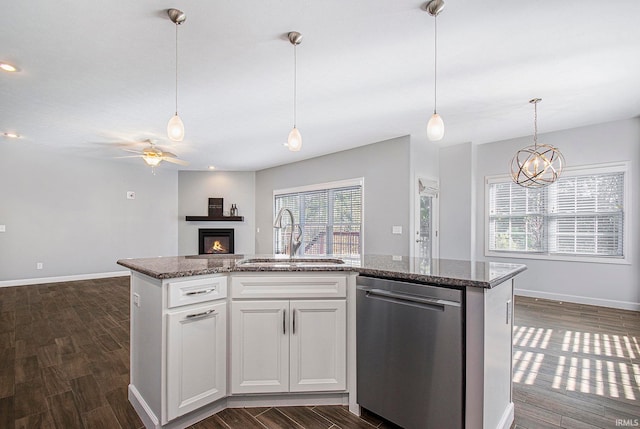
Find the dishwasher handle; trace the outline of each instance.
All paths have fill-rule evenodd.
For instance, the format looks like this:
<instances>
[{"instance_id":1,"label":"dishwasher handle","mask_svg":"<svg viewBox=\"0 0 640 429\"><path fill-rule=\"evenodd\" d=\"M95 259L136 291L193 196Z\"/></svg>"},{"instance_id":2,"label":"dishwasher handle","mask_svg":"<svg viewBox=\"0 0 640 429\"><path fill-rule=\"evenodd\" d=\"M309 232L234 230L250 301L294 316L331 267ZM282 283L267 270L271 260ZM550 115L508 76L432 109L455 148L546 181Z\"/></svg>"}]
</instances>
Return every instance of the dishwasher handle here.
<instances>
[{"instance_id":1,"label":"dishwasher handle","mask_svg":"<svg viewBox=\"0 0 640 429\"><path fill-rule=\"evenodd\" d=\"M358 288L366 293L366 297L382 299L387 301L401 303L418 304L423 306L434 307L440 310L444 310L445 306L460 307L462 305L458 302L446 300L402 294L385 290L372 288L367 288L359 286Z\"/></svg>"}]
</instances>

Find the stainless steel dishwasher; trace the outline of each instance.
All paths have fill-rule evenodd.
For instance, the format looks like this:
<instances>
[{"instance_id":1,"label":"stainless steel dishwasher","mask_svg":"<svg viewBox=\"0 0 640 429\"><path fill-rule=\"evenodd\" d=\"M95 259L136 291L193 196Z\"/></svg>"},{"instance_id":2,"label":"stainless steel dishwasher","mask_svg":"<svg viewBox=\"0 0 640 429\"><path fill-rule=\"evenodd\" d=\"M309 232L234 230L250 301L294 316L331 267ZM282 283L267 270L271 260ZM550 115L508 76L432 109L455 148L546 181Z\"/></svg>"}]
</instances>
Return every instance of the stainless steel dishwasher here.
<instances>
[{"instance_id":1,"label":"stainless steel dishwasher","mask_svg":"<svg viewBox=\"0 0 640 429\"><path fill-rule=\"evenodd\" d=\"M460 290L358 276L357 284L357 400L361 406L406 429L464 428L464 326L462 300L463 294Z\"/></svg>"}]
</instances>

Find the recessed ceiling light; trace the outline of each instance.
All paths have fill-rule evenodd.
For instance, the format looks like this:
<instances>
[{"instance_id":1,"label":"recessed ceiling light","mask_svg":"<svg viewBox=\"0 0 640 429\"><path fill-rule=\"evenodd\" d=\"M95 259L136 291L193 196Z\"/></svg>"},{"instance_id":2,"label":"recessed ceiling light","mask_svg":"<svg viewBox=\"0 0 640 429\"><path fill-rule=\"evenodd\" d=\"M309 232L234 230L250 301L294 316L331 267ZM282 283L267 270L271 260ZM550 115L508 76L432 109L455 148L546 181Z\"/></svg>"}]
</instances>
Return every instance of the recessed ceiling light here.
<instances>
[{"instance_id":1,"label":"recessed ceiling light","mask_svg":"<svg viewBox=\"0 0 640 429\"><path fill-rule=\"evenodd\" d=\"M211 165L207 167L209 168L207 169L211 170L215 170L216 167Z\"/></svg>"},{"instance_id":2,"label":"recessed ceiling light","mask_svg":"<svg viewBox=\"0 0 640 429\"><path fill-rule=\"evenodd\" d=\"M4 132L3 135L4 136L8 138L18 138L21 136L17 133L13 132Z\"/></svg>"},{"instance_id":3,"label":"recessed ceiling light","mask_svg":"<svg viewBox=\"0 0 640 429\"><path fill-rule=\"evenodd\" d=\"M7 72L15 72L19 71L17 67L11 64L3 62L0 62L0 69Z\"/></svg>"}]
</instances>

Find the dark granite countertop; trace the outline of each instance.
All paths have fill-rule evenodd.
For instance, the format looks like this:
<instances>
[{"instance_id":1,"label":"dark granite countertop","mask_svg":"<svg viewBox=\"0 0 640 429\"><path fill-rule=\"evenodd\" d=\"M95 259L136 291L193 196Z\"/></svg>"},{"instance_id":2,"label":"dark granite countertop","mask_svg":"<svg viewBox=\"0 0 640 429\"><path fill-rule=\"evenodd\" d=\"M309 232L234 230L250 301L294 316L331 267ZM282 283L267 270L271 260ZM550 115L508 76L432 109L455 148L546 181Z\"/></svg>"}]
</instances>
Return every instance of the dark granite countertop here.
<instances>
[{"instance_id":1,"label":"dark granite countertop","mask_svg":"<svg viewBox=\"0 0 640 429\"><path fill-rule=\"evenodd\" d=\"M361 258L353 259L343 259L344 263L323 265L320 261L328 258L297 257L292 260L282 255L239 255L205 255L126 259L118 260L118 264L156 279L167 279L219 273L242 272L309 272L352 271L366 276L446 286L491 288L513 277L526 269L525 265L490 262L478 262L457 260L402 257L387 255L365 255ZM265 265L260 262L277 260L275 265ZM254 263L247 264L247 259Z\"/></svg>"}]
</instances>

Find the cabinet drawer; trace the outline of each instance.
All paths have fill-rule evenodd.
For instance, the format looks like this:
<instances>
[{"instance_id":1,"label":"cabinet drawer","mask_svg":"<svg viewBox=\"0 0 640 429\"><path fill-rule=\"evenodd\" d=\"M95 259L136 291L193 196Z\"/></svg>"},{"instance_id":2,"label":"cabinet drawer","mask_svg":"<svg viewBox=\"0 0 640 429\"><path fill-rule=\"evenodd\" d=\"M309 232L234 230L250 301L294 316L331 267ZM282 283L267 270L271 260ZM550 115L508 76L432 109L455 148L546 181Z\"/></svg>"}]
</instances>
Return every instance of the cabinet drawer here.
<instances>
[{"instance_id":1,"label":"cabinet drawer","mask_svg":"<svg viewBox=\"0 0 640 429\"><path fill-rule=\"evenodd\" d=\"M284 276L280 275L269 276L261 275L231 276L231 295L233 299L247 298L346 298L346 276L342 275L288 275Z\"/></svg>"},{"instance_id":2,"label":"cabinet drawer","mask_svg":"<svg viewBox=\"0 0 640 429\"><path fill-rule=\"evenodd\" d=\"M170 308L203 302L224 298L227 296L227 276L220 276L218 277L210 277L187 280L173 280L168 283L168 308Z\"/></svg>"}]
</instances>

